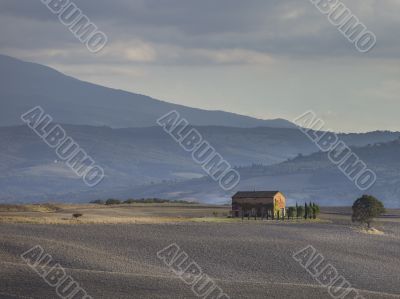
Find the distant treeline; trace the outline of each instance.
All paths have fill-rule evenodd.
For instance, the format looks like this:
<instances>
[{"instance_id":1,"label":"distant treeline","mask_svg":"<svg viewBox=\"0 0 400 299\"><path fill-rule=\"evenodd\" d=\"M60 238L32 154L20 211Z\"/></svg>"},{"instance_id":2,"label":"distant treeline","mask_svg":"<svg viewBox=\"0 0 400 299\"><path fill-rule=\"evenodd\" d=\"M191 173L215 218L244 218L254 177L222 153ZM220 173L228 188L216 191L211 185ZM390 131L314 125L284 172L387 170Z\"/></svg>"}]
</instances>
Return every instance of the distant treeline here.
<instances>
[{"instance_id":1,"label":"distant treeline","mask_svg":"<svg viewBox=\"0 0 400 299\"><path fill-rule=\"evenodd\" d=\"M89 202L93 204L106 205L116 205L123 204L144 203L169 203L188 204L195 204L198 202L193 202L182 200L171 200L156 198L151 198L133 199L123 200L115 199L109 198L111 199L103 200L96 200Z\"/></svg>"}]
</instances>

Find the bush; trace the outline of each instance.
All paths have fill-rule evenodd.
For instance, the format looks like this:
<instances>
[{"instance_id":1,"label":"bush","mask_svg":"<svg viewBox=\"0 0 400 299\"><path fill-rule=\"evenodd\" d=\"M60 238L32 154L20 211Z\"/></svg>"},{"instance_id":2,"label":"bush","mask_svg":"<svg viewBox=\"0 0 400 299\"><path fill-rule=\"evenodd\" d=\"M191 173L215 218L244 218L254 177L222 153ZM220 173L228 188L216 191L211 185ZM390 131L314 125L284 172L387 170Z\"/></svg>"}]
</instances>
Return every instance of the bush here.
<instances>
[{"instance_id":1,"label":"bush","mask_svg":"<svg viewBox=\"0 0 400 299\"><path fill-rule=\"evenodd\" d=\"M304 216L304 207L302 206L298 206L297 211L297 217L299 218L303 218Z\"/></svg>"},{"instance_id":2,"label":"bush","mask_svg":"<svg viewBox=\"0 0 400 299\"><path fill-rule=\"evenodd\" d=\"M156 198L144 198L140 199L129 199L123 202L128 204L137 203L148 203L161 204L165 203L182 204L197 204L197 202L191 202L183 200L172 200Z\"/></svg>"},{"instance_id":3,"label":"bush","mask_svg":"<svg viewBox=\"0 0 400 299\"><path fill-rule=\"evenodd\" d=\"M292 218L293 219L295 217L296 213L296 208L294 207L289 207L287 211L288 215L288 218Z\"/></svg>"},{"instance_id":4,"label":"bush","mask_svg":"<svg viewBox=\"0 0 400 299\"><path fill-rule=\"evenodd\" d=\"M311 201L308 207L308 213L309 219L312 219L313 217L313 207Z\"/></svg>"},{"instance_id":5,"label":"bush","mask_svg":"<svg viewBox=\"0 0 400 299\"><path fill-rule=\"evenodd\" d=\"M89 203L94 204L99 204L103 205L106 203L102 200L94 200Z\"/></svg>"},{"instance_id":6,"label":"bush","mask_svg":"<svg viewBox=\"0 0 400 299\"><path fill-rule=\"evenodd\" d=\"M108 199L105 204L108 205L116 205L121 204L121 201L117 199Z\"/></svg>"},{"instance_id":7,"label":"bush","mask_svg":"<svg viewBox=\"0 0 400 299\"><path fill-rule=\"evenodd\" d=\"M81 213L76 213L72 214L73 218L77 219L78 218L82 217L84 215Z\"/></svg>"},{"instance_id":8,"label":"bush","mask_svg":"<svg viewBox=\"0 0 400 299\"><path fill-rule=\"evenodd\" d=\"M124 201L118 199L114 199L112 198L105 201L103 200L96 200L89 202L93 204L98 204L115 205L124 203L125 204L131 204L135 203L146 204L161 204L165 203L180 204L197 204L197 202L191 202L183 200L171 200L156 198L150 198L132 199L128 199Z\"/></svg>"},{"instance_id":9,"label":"bush","mask_svg":"<svg viewBox=\"0 0 400 299\"><path fill-rule=\"evenodd\" d=\"M304 210L304 219L307 219L308 218L308 214L309 210L307 203L305 203Z\"/></svg>"},{"instance_id":10,"label":"bush","mask_svg":"<svg viewBox=\"0 0 400 299\"><path fill-rule=\"evenodd\" d=\"M122 203L127 204L132 204L138 202L137 200L133 199L130 199L126 200Z\"/></svg>"},{"instance_id":11,"label":"bush","mask_svg":"<svg viewBox=\"0 0 400 299\"><path fill-rule=\"evenodd\" d=\"M352 222L358 222L362 224L367 224L368 228L370 228L374 218L377 217L385 212L385 209L383 203L374 197L369 195L364 195L355 201L352 207L353 212L352 217Z\"/></svg>"},{"instance_id":12,"label":"bush","mask_svg":"<svg viewBox=\"0 0 400 299\"><path fill-rule=\"evenodd\" d=\"M214 217L218 217L218 213L219 212L215 211L212 213Z\"/></svg>"},{"instance_id":13,"label":"bush","mask_svg":"<svg viewBox=\"0 0 400 299\"><path fill-rule=\"evenodd\" d=\"M320 213L320 209L319 205L318 205L314 203L312 205L312 209L313 219L316 219L319 213Z\"/></svg>"}]
</instances>

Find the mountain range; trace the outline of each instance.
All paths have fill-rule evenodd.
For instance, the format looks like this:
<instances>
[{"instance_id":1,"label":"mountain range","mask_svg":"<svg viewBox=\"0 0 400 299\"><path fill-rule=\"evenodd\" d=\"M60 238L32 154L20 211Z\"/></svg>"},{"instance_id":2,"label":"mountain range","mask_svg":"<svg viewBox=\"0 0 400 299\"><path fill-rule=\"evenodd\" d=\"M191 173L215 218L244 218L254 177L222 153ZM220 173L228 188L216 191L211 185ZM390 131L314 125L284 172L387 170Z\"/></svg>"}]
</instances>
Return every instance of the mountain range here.
<instances>
[{"instance_id":1,"label":"mountain range","mask_svg":"<svg viewBox=\"0 0 400 299\"><path fill-rule=\"evenodd\" d=\"M241 176L241 181L236 190L281 190L288 197L288 204L293 205L310 201L314 201L325 206L337 206L350 205L365 192L358 189L327 157L327 153L318 152L310 155L297 157L284 162L268 166L255 164L237 169ZM375 183L367 192L374 195L383 201L387 207L400 208L400 162L397 158L400 152L400 138L391 142L371 144L363 147L352 147L353 152L372 170L376 173L377 179ZM116 196L125 197L132 193L138 196L149 196L173 199L183 198L196 200L200 198L205 202L229 203L232 193L223 192L216 182L207 177L181 182L166 182L152 186L148 188L144 187L127 189L115 194Z\"/></svg>"},{"instance_id":2,"label":"mountain range","mask_svg":"<svg viewBox=\"0 0 400 299\"><path fill-rule=\"evenodd\" d=\"M237 114L220 111L210 111L173 104L142 95L105 87L90 83L81 81L63 74L49 67L34 63L26 62L8 56L0 55L0 96L1 100L0 119L0 126L20 125L20 115L35 106L40 106L58 122L70 124L100 126L107 126L115 128L140 127L154 126L158 118L172 110L176 110L193 125L209 125L239 127L255 127L259 126L278 127L295 127L292 123L283 119L269 120L263 120Z\"/></svg>"},{"instance_id":3,"label":"mountain range","mask_svg":"<svg viewBox=\"0 0 400 299\"><path fill-rule=\"evenodd\" d=\"M169 103L141 95L104 87L75 79L48 67L0 55L0 102L0 202L29 202L50 201L83 202L111 197L121 198L156 197L191 200L210 203L227 203L234 190L228 194L207 177L199 165L193 162L190 153L185 152L156 122L159 117L172 110L179 111L228 162L238 170L242 179L236 190L246 190L279 189L287 195L289 202L313 200L326 205L350 204L360 192L294 124L284 119L263 120L221 111L202 110ZM81 179L74 174L38 136L20 121L20 115L38 105L42 106L66 131L105 171L105 179L95 188L86 187ZM338 134L339 138L354 149L378 175L378 181L370 191L381 197L389 206L400 206L397 200L400 196L397 155L400 149L399 140L400 132L378 131L366 133Z\"/></svg>"},{"instance_id":4,"label":"mountain range","mask_svg":"<svg viewBox=\"0 0 400 299\"><path fill-rule=\"evenodd\" d=\"M188 184L188 189L192 188L192 179L199 178L205 175L200 166L193 162L190 153L185 152L172 138L159 127L115 129L107 127L101 127L70 125L62 125L66 131L105 171L105 178L102 183L94 188L89 188L58 158L53 149L49 148L29 127L21 125L17 126L0 128L0 201L85 201L119 194L119 190L129 190L124 193L124 197L149 196L170 197L163 193L157 194L153 192L157 185L177 183ZM315 153L319 150L300 130L294 129L259 127L255 128L196 127L210 144L234 167L239 167L241 175L246 172L246 168L254 164L266 167L291 160ZM377 142L384 143L400 137L399 132L373 132L360 134L338 134L349 146L366 146ZM209 195L198 194L189 198L194 200L213 202L211 191ZM271 180L266 179L257 186L261 188L272 188ZM128 191L137 188L144 191ZM211 189L207 187L202 190L206 192ZM215 188L219 188L217 184L213 183ZM252 183L248 188L254 188Z\"/></svg>"}]
</instances>

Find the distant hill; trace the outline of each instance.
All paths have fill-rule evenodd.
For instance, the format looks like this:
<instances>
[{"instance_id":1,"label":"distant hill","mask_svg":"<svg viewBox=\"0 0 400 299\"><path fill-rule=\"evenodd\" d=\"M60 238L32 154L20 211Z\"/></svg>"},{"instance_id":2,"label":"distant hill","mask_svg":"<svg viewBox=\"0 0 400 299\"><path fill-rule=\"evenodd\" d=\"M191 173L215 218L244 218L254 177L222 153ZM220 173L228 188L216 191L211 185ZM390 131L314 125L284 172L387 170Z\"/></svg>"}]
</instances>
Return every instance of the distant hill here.
<instances>
[{"instance_id":1,"label":"distant hill","mask_svg":"<svg viewBox=\"0 0 400 299\"><path fill-rule=\"evenodd\" d=\"M379 143L362 147L353 147L354 152L377 174L377 180L374 186L367 191L363 192L356 188L328 159L326 153L317 152L308 156L298 157L289 161L269 166L254 165L237 169L241 175L241 182L236 190L280 190L285 193L289 200L289 204L295 204L295 202L314 201L327 206L351 205L356 198L364 193L372 194L384 201L386 206L400 209L400 178L399 174L400 164L398 157L400 150L400 139L386 143ZM117 196L123 196L129 194L135 194L140 197L144 194L151 196L158 196L172 199L176 198L197 200L205 202L228 202L233 192L229 193L222 192L216 183L207 177L173 184L169 183L159 184L154 186L137 188L132 190L123 191Z\"/></svg>"},{"instance_id":2,"label":"distant hill","mask_svg":"<svg viewBox=\"0 0 400 299\"><path fill-rule=\"evenodd\" d=\"M173 104L137 94L109 88L77 80L48 67L0 55L0 141L0 202L65 201L85 201L108 197L163 197L169 199L193 199L203 202L225 202L230 195L221 191L217 185L206 178L200 167L193 162L189 154L181 149L155 122L159 117L172 110L180 111L182 117L187 118L232 166L239 167L242 177L240 188L245 189L262 188L282 189L291 199L306 200L319 198L333 204L347 202L358 193L342 174L330 165L323 154L315 153L318 149L290 122L282 119L263 120L226 112L197 109ZM106 177L100 185L90 190L83 183L30 129L21 124L20 115L36 105L42 106L58 123L64 123L63 127L105 170ZM396 204L398 189L396 151L399 145L395 142L379 146L366 146L375 143L387 143L400 137L399 132L373 132L362 134L339 134L348 145L360 147L356 149L376 168L379 178L375 191L392 204Z\"/></svg>"},{"instance_id":3,"label":"distant hill","mask_svg":"<svg viewBox=\"0 0 400 299\"><path fill-rule=\"evenodd\" d=\"M176 198L181 199L180 186L198 200L211 202L219 200L225 194L219 194L218 186L213 183L199 190L194 187L193 182L176 184L189 179L202 177L204 173L200 167L192 161L191 155L184 151L159 127L114 129L106 127L63 125L68 134L74 138L105 170L106 177L100 185L89 190L77 176L58 159L54 152L26 126L4 127L0 129L0 201L47 201L51 200L68 201L83 201L116 196L120 194L126 197L147 197L160 190L160 194L168 196L177 188ZM253 164L271 165L291 159L293 164L299 154L308 155L318 150L300 130L280 128L232 128L212 126L196 127L203 135L233 166L244 167L240 169L243 177L249 177L249 189L253 182L253 177L261 177L255 173L247 175L247 169L264 172L264 167L248 167ZM343 134L339 136L350 145L363 146L377 142L387 142L400 137L400 132L372 132L364 134ZM260 179L260 186L266 186L270 178ZM278 179L275 171L271 176ZM167 184L166 192L162 191Z\"/></svg>"},{"instance_id":4,"label":"distant hill","mask_svg":"<svg viewBox=\"0 0 400 299\"><path fill-rule=\"evenodd\" d=\"M211 111L187 107L158 100L142 95L104 87L81 81L65 75L51 68L38 64L21 61L4 55L0 55L0 97L1 101L0 118L0 126L20 125L20 115L35 106L40 105L59 123L100 126L109 126L114 128L135 127L145 127L154 126L158 118L172 110L178 111L194 125L213 125L235 127L256 127L261 126L286 128L295 126L291 123L283 119L269 120L263 120L221 111Z\"/></svg>"}]
</instances>

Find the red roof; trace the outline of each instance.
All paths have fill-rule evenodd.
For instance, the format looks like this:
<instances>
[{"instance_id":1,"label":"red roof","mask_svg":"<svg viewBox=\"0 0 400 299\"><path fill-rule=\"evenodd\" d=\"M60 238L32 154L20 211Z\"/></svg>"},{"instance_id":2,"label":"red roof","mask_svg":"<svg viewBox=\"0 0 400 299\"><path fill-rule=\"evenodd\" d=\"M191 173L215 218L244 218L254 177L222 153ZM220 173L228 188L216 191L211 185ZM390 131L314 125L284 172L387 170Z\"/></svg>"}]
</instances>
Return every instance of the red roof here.
<instances>
[{"instance_id":1,"label":"red roof","mask_svg":"<svg viewBox=\"0 0 400 299\"><path fill-rule=\"evenodd\" d=\"M280 191L240 191L231 197L234 198L272 198Z\"/></svg>"}]
</instances>

